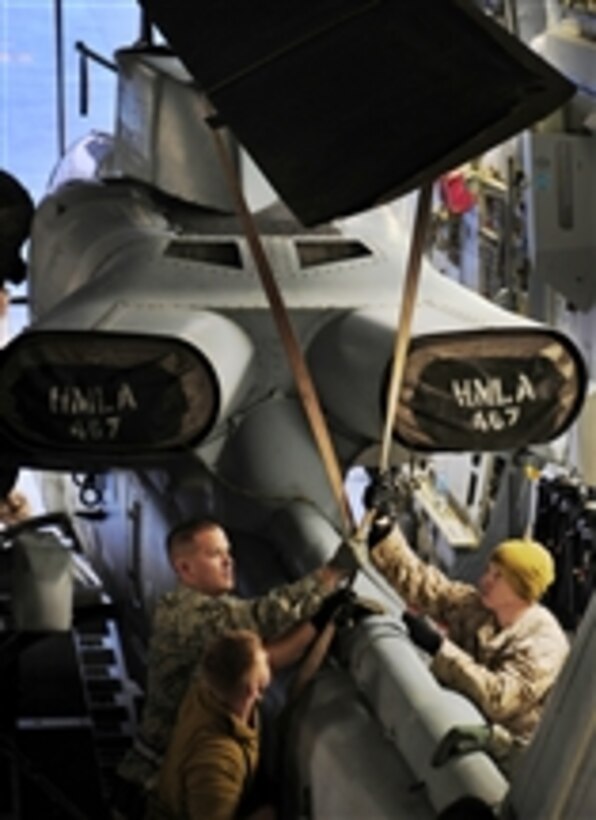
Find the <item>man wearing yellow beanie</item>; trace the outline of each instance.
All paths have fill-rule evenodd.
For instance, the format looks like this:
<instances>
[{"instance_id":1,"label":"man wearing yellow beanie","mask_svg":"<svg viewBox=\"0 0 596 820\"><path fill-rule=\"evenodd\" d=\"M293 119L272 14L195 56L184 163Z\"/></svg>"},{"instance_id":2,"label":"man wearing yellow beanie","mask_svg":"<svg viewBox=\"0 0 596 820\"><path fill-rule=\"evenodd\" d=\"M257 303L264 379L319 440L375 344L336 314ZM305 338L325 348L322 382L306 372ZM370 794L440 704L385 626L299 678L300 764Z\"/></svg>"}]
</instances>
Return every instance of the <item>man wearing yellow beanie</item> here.
<instances>
[{"instance_id":1,"label":"man wearing yellow beanie","mask_svg":"<svg viewBox=\"0 0 596 820\"><path fill-rule=\"evenodd\" d=\"M527 539L513 539L502 542L493 552L491 556L491 562L497 565L511 587L519 597L528 602L538 601L554 580L555 576L553 557L540 543Z\"/></svg>"},{"instance_id":2,"label":"man wearing yellow beanie","mask_svg":"<svg viewBox=\"0 0 596 820\"><path fill-rule=\"evenodd\" d=\"M398 525L379 526L377 515L369 537L370 560L414 611L404 613L404 622L414 643L432 657L431 668L441 683L469 697L488 720L494 745L488 747L507 770L513 754L527 745L538 723L547 698L569 651L568 639L553 614L538 602L555 577L553 560L549 552L537 542L526 539L505 540L492 551L487 568L476 586L450 579L436 567L421 560L409 546ZM441 626L433 625L420 615L430 616Z\"/></svg>"}]
</instances>

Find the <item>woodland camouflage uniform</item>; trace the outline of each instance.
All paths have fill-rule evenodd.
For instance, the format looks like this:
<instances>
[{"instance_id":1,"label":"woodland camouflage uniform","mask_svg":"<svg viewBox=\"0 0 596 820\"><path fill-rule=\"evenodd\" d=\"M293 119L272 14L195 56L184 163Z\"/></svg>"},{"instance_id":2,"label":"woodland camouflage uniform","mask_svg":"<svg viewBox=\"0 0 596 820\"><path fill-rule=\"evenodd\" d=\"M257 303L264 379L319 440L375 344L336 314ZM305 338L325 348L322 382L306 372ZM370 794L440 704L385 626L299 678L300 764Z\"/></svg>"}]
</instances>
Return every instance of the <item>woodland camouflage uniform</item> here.
<instances>
[{"instance_id":1,"label":"woodland camouflage uniform","mask_svg":"<svg viewBox=\"0 0 596 820\"><path fill-rule=\"evenodd\" d=\"M448 579L440 570L418 558L396 528L371 551L371 561L410 606L431 617L447 629L447 635L432 660L431 669L442 684L467 696L494 726L494 757L501 758L526 746L540 718L547 697L567 656L569 648L567 638L556 619L549 610L539 604L534 604L511 626L501 628L492 612L482 605L480 594L474 586Z\"/></svg>"},{"instance_id":2,"label":"woodland camouflage uniform","mask_svg":"<svg viewBox=\"0 0 596 820\"><path fill-rule=\"evenodd\" d=\"M179 584L176 589L162 596L156 608L149 647L147 691L141 724L133 745L119 767L119 776L150 789L159 767L175 722L178 708L207 643L217 635L229 629L249 629L258 633L265 643L278 637L298 623L308 619L319 609L324 598L330 593L316 575L312 574L294 583L275 588L263 597L245 600L230 595L210 596Z\"/></svg>"}]
</instances>

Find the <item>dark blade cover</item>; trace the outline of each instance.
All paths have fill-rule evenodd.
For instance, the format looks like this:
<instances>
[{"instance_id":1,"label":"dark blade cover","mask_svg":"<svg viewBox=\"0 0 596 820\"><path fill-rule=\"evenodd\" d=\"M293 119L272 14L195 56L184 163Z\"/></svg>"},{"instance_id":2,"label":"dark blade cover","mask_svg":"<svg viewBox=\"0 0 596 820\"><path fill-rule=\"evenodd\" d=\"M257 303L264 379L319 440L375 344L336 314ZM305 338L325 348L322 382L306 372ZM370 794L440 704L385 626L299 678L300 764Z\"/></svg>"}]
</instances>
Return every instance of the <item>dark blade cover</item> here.
<instances>
[{"instance_id":1,"label":"dark blade cover","mask_svg":"<svg viewBox=\"0 0 596 820\"><path fill-rule=\"evenodd\" d=\"M274 2L270 0L141 0L150 17L204 91L222 119L255 160L283 200L305 226L314 225L333 218L357 212L402 195L523 130L558 107L573 94L574 86L543 60L467 0L319 0L315 2Z\"/></svg>"}]
</instances>

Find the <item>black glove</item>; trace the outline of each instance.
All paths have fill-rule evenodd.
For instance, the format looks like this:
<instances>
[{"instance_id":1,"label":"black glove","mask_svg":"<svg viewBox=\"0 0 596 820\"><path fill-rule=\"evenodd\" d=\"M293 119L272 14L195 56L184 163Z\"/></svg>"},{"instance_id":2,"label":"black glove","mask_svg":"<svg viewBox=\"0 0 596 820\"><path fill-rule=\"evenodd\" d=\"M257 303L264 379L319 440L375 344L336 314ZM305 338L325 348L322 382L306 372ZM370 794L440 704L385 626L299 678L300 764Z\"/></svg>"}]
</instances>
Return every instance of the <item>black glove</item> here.
<instances>
[{"instance_id":1,"label":"black glove","mask_svg":"<svg viewBox=\"0 0 596 820\"><path fill-rule=\"evenodd\" d=\"M350 588L343 587L333 593L326 598L317 612L310 619L312 624L318 632L322 632L330 621L334 620L342 606L350 599L353 594Z\"/></svg>"},{"instance_id":2,"label":"black glove","mask_svg":"<svg viewBox=\"0 0 596 820\"><path fill-rule=\"evenodd\" d=\"M367 545L370 551L371 550L390 533L394 526L395 521L392 517L384 514L379 514L372 520L367 537Z\"/></svg>"},{"instance_id":3,"label":"black glove","mask_svg":"<svg viewBox=\"0 0 596 820\"><path fill-rule=\"evenodd\" d=\"M365 618L374 615L382 615L386 613L386 608L377 600L361 597L352 591L350 591L350 595L346 600L339 608L334 618L338 628L353 627L359 623Z\"/></svg>"},{"instance_id":4,"label":"black glove","mask_svg":"<svg viewBox=\"0 0 596 820\"><path fill-rule=\"evenodd\" d=\"M443 637L438 631L434 629L426 619L415 615L407 611L403 613L402 619L408 630L411 640L419 647L429 654L433 656L438 652L443 641Z\"/></svg>"},{"instance_id":5,"label":"black glove","mask_svg":"<svg viewBox=\"0 0 596 820\"><path fill-rule=\"evenodd\" d=\"M377 473L372 477L370 484L364 490L363 501L366 508L374 511L374 517L368 533L368 547L372 548L390 533L400 512L403 508L403 501L395 483L395 475L393 471Z\"/></svg>"},{"instance_id":6,"label":"black glove","mask_svg":"<svg viewBox=\"0 0 596 820\"><path fill-rule=\"evenodd\" d=\"M403 489L398 486L397 479L399 474L394 468L382 473L376 471L372 476L370 482L363 493L363 503L368 510L373 510L379 515L394 518L403 510L406 499Z\"/></svg>"}]
</instances>

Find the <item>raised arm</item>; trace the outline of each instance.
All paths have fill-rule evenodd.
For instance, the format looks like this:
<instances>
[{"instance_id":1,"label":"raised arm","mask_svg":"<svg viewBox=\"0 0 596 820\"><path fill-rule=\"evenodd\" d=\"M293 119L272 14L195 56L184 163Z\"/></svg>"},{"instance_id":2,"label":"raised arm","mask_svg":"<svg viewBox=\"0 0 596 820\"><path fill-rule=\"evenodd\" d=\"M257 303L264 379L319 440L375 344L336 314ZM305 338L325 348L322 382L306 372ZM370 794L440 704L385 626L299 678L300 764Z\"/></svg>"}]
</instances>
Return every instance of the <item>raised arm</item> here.
<instances>
[{"instance_id":1,"label":"raised arm","mask_svg":"<svg viewBox=\"0 0 596 820\"><path fill-rule=\"evenodd\" d=\"M372 563L399 595L403 597L408 606L414 607L440 621L448 623L450 611L477 594L471 585L451 580L439 569L420 559L409 546L398 525L395 525L388 534L371 548L370 555Z\"/></svg>"}]
</instances>

